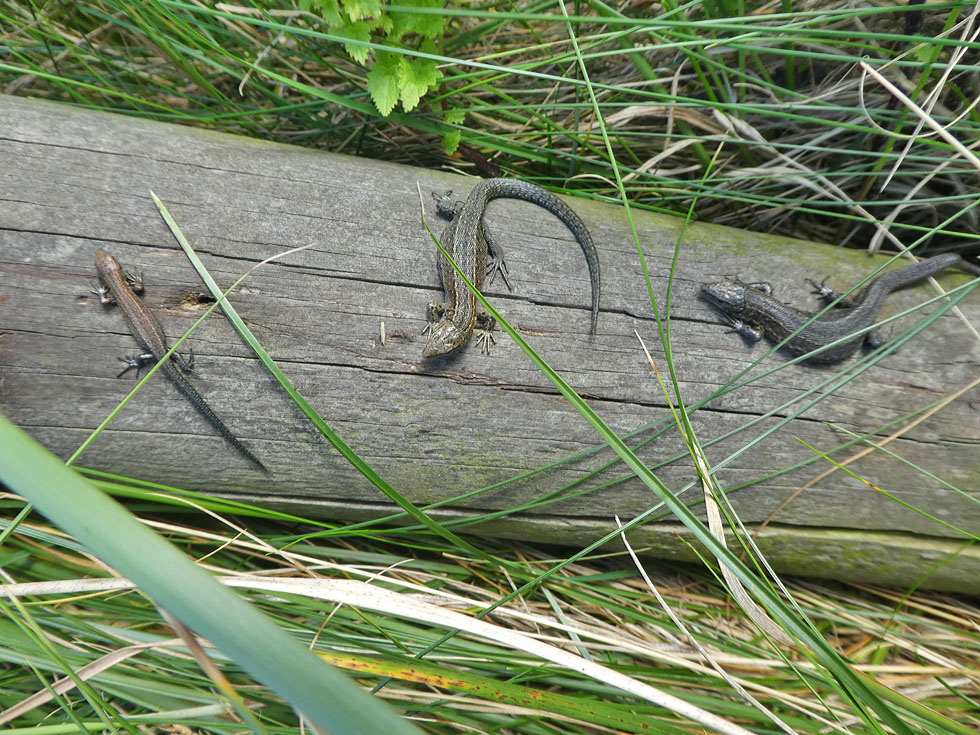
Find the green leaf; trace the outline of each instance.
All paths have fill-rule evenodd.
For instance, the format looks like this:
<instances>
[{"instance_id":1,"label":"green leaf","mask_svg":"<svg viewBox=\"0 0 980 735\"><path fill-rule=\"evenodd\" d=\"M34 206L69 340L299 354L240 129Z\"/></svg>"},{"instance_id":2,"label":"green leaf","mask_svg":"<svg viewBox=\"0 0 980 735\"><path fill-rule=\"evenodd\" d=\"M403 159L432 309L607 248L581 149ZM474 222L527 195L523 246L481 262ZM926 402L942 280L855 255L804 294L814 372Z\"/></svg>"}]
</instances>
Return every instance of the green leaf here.
<instances>
[{"instance_id":1,"label":"green leaf","mask_svg":"<svg viewBox=\"0 0 980 735\"><path fill-rule=\"evenodd\" d=\"M367 21L372 29L373 30L385 35L389 35L393 25L392 20L388 14L384 14L375 19Z\"/></svg>"},{"instance_id":2,"label":"green leaf","mask_svg":"<svg viewBox=\"0 0 980 735\"><path fill-rule=\"evenodd\" d=\"M454 130L443 137L442 142L445 149L448 154L452 154L455 153L459 145L461 138L461 130Z\"/></svg>"},{"instance_id":3,"label":"green leaf","mask_svg":"<svg viewBox=\"0 0 980 735\"><path fill-rule=\"evenodd\" d=\"M918 62L925 64L934 64L942 50L942 48L936 45L926 44L918 45L911 50Z\"/></svg>"},{"instance_id":4,"label":"green leaf","mask_svg":"<svg viewBox=\"0 0 980 735\"><path fill-rule=\"evenodd\" d=\"M334 35L365 43L370 42L370 35L371 27L369 23L365 21L358 21L340 27L334 30ZM345 49L352 59L362 64L366 62L370 51L369 47L358 44L344 43Z\"/></svg>"},{"instance_id":5,"label":"green leaf","mask_svg":"<svg viewBox=\"0 0 980 735\"><path fill-rule=\"evenodd\" d=\"M442 72L436 68L436 62L428 59L403 57L399 60L398 73L403 109L408 112L415 108L423 95L442 78Z\"/></svg>"},{"instance_id":6,"label":"green leaf","mask_svg":"<svg viewBox=\"0 0 980 735\"><path fill-rule=\"evenodd\" d=\"M341 14L338 0L302 0L300 8L320 15L329 27L334 28L343 25L344 19Z\"/></svg>"},{"instance_id":7,"label":"green leaf","mask_svg":"<svg viewBox=\"0 0 980 735\"><path fill-rule=\"evenodd\" d=\"M455 125L459 125L463 123L465 119L466 111L464 108L453 108L445 112L444 118L447 123Z\"/></svg>"},{"instance_id":8,"label":"green leaf","mask_svg":"<svg viewBox=\"0 0 980 735\"><path fill-rule=\"evenodd\" d=\"M371 19L379 17L382 13L380 0L344 0L344 9L352 21L358 21L364 19Z\"/></svg>"},{"instance_id":9,"label":"green leaf","mask_svg":"<svg viewBox=\"0 0 980 735\"><path fill-rule=\"evenodd\" d=\"M397 103L399 95L399 55L388 52L378 52L378 57L373 67L367 75L368 87L371 97L380 114L385 117L392 111Z\"/></svg>"},{"instance_id":10,"label":"green leaf","mask_svg":"<svg viewBox=\"0 0 980 735\"><path fill-rule=\"evenodd\" d=\"M389 12L392 21L392 29L390 34L391 40L400 41L403 36L410 33L416 33L425 38L435 38L443 32L445 24L445 17L437 14L426 14L409 11L397 11L393 10ZM443 8L443 0L415 0L412 6L430 8Z\"/></svg>"}]
</instances>

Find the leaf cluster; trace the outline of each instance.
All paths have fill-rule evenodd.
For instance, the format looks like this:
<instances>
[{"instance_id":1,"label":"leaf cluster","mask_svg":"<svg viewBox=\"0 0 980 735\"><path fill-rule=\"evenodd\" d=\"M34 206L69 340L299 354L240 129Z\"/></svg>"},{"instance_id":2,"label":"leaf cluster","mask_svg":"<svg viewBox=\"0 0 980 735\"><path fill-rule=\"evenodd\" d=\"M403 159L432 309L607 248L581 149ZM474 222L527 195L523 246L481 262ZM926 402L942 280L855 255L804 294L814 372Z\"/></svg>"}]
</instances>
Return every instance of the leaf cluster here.
<instances>
[{"instance_id":1,"label":"leaf cluster","mask_svg":"<svg viewBox=\"0 0 980 735\"><path fill-rule=\"evenodd\" d=\"M344 40L344 49L356 62L371 66L366 78L371 97L381 115L388 116L400 101L405 113L414 110L423 96L436 87L443 76L434 59L400 52L413 51L431 55L436 53L436 41L444 33L445 17L437 13L425 13L420 10L442 8L442 0L414 0L414 9L389 9L378 0L301 0L299 8L320 15L334 35Z\"/></svg>"}]
</instances>

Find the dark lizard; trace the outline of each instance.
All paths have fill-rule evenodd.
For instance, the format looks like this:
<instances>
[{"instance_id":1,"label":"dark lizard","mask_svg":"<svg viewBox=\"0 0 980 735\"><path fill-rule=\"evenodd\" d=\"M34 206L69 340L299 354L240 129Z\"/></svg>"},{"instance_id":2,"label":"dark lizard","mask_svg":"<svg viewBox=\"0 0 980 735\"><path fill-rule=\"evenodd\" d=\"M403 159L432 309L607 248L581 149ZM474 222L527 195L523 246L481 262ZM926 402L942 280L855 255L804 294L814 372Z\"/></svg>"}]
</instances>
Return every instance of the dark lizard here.
<instances>
[{"instance_id":1,"label":"dark lizard","mask_svg":"<svg viewBox=\"0 0 980 735\"><path fill-rule=\"evenodd\" d=\"M558 217L571 231L582 248L589 268L592 296L591 335L596 333L600 292L598 255L589 231L579 217L559 198L537 185L522 181L496 178L483 180L474 188L465 202L454 206L448 194L438 198L439 213L451 219L442 236L441 242L472 283L479 289L499 271L507 279L500 249L487 230L483 218L488 201L498 198L514 198L537 204ZM459 349L470 339L478 320L484 321L484 331L479 338L484 352L490 352L492 321L484 314L478 313L476 298L440 251L437 255L437 263L446 298L445 303L430 304L428 338L422 356L428 358L449 354Z\"/></svg>"},{"instance_id":2,"label":"dark lizard","mask_svg":"<svg viewBox=\"0 0 980 735\"><path fill-rule=\"evenodd\" d=\"M118 261L100 248L96 253L96 269L101 283L98 293L103 304L117 303L130 326L131 332L146 354L124 360L130 367L138 367L158 361L169 349L164 331L158 321L135 293ZM183 374L182 370L190 370L191 365L175 353L160 368L205 419L243 456L267 473L271 474L264 464L245 447L214 412Z\"/></svg>"},{"instance_id":3,"label":"dark lizard","mask_svg":"<svg viewBox=\"0 0 980 735\"><path fill-rule=\"evenodd\" d=\"M980 267L965 260L955 253L947 253L929 258L903 268L884 272L877 276L854 298L841 301L837 308L826 311L804 329L788 340L784 347L797 354L808 353L874 324L886 298L891 292L908 287L947 268L955 267L980 276ZM804 325L813 316L773 300L771 286L767 283L746 284L734 279L701 284L700 293L725 313L733 330L755 343L765 336L775 342L781 341ZM853 354L867 337L870 346L879 347L883 340L874 332L869 332L839 344L808 359L814 362L832 363L842 360ZM811 281L820 296L829 301L837 299L841 294Z\"/></svg>"}]
</instances>

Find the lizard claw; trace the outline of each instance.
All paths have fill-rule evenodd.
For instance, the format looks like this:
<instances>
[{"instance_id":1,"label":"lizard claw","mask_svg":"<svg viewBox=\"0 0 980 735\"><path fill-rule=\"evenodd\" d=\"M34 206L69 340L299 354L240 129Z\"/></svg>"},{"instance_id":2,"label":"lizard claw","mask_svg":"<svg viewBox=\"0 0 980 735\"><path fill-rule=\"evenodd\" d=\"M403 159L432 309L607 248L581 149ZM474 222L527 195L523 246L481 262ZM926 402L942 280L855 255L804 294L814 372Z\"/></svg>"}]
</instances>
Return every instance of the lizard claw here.
<instances>
[{"instance_id":1,"label":"lizard claw","mask_svg":"<svg viewBox=\"0 0 980 735\"><path fill-rule=\"evenodd\" d=\"M495 344L495 340L491 331L488 329L479 333L477 337L477 342L481 349L481 354L488 355L491 353L491 347Z\"/></svg>"},{"instance_id":2,"label":"lizard claw","mask_svg":"<svg viewBox=\"0 0 980 735\"><path fill-rule=\"evenodd\" d=\"M106 305L114 303L115 299L112 295L111 291L104 283L98 282L100 283L92 283L92 288L90 292L98 297L101 304Z\"/></svg>"},{"instance_id":3,"label":"lizard claw","mask_svg":"<svg viewBox=\"0 0 980 735\"><path fill-rule=\"evenodd\" d=\"M824 299L832 298L832 294L836 293L832 289L825 285L827 278L825 278L819 283L810 278L806 278L805 281L813 287L812 293Z\"/></svg>"}]
</instances>

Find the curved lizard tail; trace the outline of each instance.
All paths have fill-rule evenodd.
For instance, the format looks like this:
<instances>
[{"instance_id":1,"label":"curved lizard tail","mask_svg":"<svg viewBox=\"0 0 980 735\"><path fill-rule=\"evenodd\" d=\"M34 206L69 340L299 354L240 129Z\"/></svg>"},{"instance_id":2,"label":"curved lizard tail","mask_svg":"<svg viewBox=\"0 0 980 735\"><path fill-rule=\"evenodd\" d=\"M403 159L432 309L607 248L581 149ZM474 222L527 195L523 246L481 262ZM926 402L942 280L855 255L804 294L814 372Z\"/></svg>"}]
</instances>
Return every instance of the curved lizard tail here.
<instances>
[{"instance_id":1,"label":"curved lizard tail","mask_svg":"<svg viewBox=\"0 0 980 735\"><path fill-rule=\"evenodd\" d=\"M497 198L512 198L530 202L544 208L560 219L572 233L580 245L586 258L589 271L592 295L591 312L591 334L596 335L600 297L600 272L598 254L590 232L579 216L562 200L547 190L535 184L518 180L497 178L484 180L480 182L471 194L471 198L482 188L481 196L485 196L485 202Z\"/></svg>"}]
</instances>

